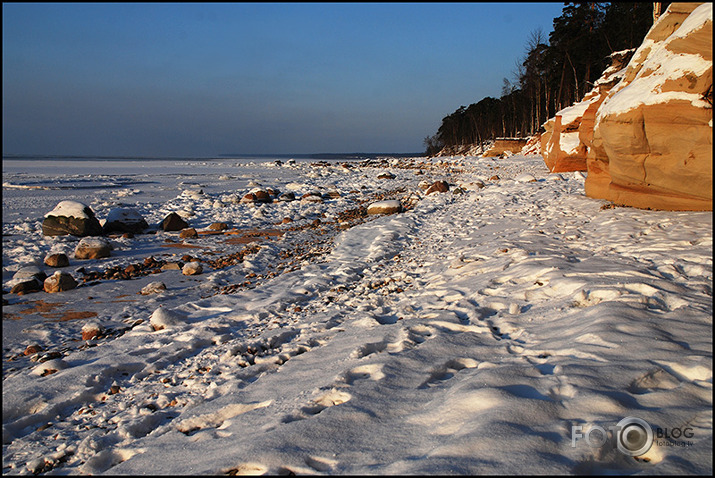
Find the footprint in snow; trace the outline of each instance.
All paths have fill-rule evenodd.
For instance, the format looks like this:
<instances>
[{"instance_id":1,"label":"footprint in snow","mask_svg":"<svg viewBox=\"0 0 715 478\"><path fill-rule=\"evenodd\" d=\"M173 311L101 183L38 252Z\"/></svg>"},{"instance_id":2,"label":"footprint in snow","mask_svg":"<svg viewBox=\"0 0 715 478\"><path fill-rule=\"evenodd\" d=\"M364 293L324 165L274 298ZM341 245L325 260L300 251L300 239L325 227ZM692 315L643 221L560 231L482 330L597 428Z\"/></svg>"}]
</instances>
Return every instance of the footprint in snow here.
<instances>
[{"instance_id":1,"label":"footprint in snow","mask_svg":"<svg viewBox=\"0 0 715 478\"><path fill-rule=\"evenodd\" d=\"M302 420L318 414L322 412L326 409L349 401L352 397L349 393L333 388L312 401L308 404L293 412L285 416L281 421L283 423L290 423L294 421Z\"/></svg>"},{"instance_id":2,"label":"footprint in snow","mask_svg":"<svg viewBox=\"0 0 715 478\"><path fill-rule=\"evenodd\" d=\"M422 389L431 387L441 382L448 380L461 370L468 368L473 368L477 367L478 363L475 359L466 358L458 358L447 361L446 363L432 371L428 379L421 384L418 388Z\"/></svg>"}]
</instances>

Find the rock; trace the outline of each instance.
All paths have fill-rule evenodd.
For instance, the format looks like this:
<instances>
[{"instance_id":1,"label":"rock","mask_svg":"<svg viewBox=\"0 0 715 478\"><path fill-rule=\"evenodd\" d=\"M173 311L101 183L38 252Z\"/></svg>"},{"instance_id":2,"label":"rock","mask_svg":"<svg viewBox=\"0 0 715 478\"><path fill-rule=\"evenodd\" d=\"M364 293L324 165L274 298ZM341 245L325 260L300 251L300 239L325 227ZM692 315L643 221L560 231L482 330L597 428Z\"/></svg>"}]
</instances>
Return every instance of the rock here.
<instances>
[{"instance_id":1,"label":"rock","mask_svg":"<svg viewBox=\"0 0 715 478\"><path fill-rule=\"evenodd\" d=\"M52 254L47 256L44 260L45 265L56 268L64 267L69 266L69 259L67 255L63 253Z\"/></svg>"},{"instance_id":2,"label":"rock","mask_svg":"<svg viewBox=\"0 0 715 478\"><path fill-rule=\"evenodd\" d=\"M112 245L106 240L99 237L84 237L75 248L75 259L97 259L111 256Z\"/></svg>"},{"instance_id":3,"label":"rock","mask_svg":"<svg viewBox=\"0 0 715 478\"><path fill-rule=\"evenodd\" d=\"M46 376L64 369L68 368L69 364L65 361L59 358L55 358L41 363L32 369L31 374L39 376Z\"/></svg>"},{"instance_id":4,"label":"rock","mask_svg":"<svg viewBox=\"0 0 715 478\"><path fill-rule=\"evenodd\" d=\"M367 214L390 214L397 213L402 211L402 206L399 200L385 200L370 204L367 209Z\"/></svg>"},{"instance_id":5,"label":"rock","mask_svg":"<svg viewBox=\"0 0 715 478\"><path fill-rule=\"evenodd\" d=\"M188 228L181 230L181 231L179 235L180 238L197 238L198 236L198 232L193 228Z\"/></svg>"},{"instance_id":6,"label":"rock","mask_svg":"<svg viewBox=\"0 0 715 478\"><path fill-rule=\"evenodd\" d=\"M449 191L449 187L447 182L439 180L433 183L429 186L425 192L426 195L428 195L435 192L445 192Z\"/></svg>"},{"instance_id":7,"label":"rock","mask_svg":"<svg viewBox=\"0 0 715 478\"><path fill-rule=\"evenodd\" d=\"M102 234L102 227L90 207L80 202L72 201L61 201L54 209L46 214L42 225L43 235L49 236L72 235L80 237L89 236L96 236Z\"/></svg>"},{"instance_id":8,"label":"rock","mask_svg":"<svg viewBox=\"0 0 715 478\"><path fill-rule=\"evenodd\" d=\"M187 262L183 267L181 272L185 275L197 275L203 273L203 268L199 262Z\"/></svg>"},{"instance_id":9,"label":"rock","mask_svg":"<svg viewBox=\"0 0 715 478\"><path fill-rule=\"evenodd\" d=\"M140 233L149 227L149 225L139 212L132 208L115 208L110 210L103 228L104 233L107 234L112 232L133 233L133 234Z\"/></svg>"},{"instance_id":10,"label":"rock","mask_svg":"<svg viewBox=\"0 0 715 478\"><path fill-rule=\"evenodd\" d=\"M46 273L37 266L33 265L29 265L21 268L13 275L13 281L18 281L30 279L34 278L44 282L47 276Z\"/></svg>"},{"instance_id":11,"label":"rock","mask_svg":"<svg viewBox=\"0 0 715 478\"><path fill-rule=\"evenodd\" d=\"M308 203L323 203L324 201L322 197L322 194L318 192L311 192L304 194L301 198L301 202Z\"/></svg>"},{"instance_id":12,"label":"rock","mask_svg":"<svg viewBox=\"0 0 715 478\"><path fill-rule=\"evenodd\" d=\"M479 189L482 189L486 187L486 185L482 180L478 179L477 179L471 183L469 183Z\"/></svg>"},{"instance_id":13,"label":"rock","mask_svg":"<svg viewBox=\"0 0 715 478\"><path fill-rule=\"evenodd\" d=\"M150 320L150 324L155 331L177 326L185 323L185 317L177 311L170 310L160 307L152 313Z\"/></svg>"},{"instance_id":14,"label":"rock","mask_svg":"<svg viewBox=\"0 0 715 478\"><path fill-rule=\"evenodd\" d=\"M520 175L515 178L515 181L521 183L533 182L537 182L536 178L532 175L528 173L525 173Z\"/></svg>"},{"instance_id":15,"label":"rock","mask_svg":"<svg viewBox=\"0 0 715 478\"><path fill-rule=\"evenodd\" d=\"M73 289L77 287L78 283L69 273L58 271L56 271L53 275L45 279L43 286L44 286L44 291L48 293L57 293Z\"/></svg>"},{"instance_id":16,"label":"rock","mask_svg":"<svg viewBox=\"0 0 715 478\"><path fill-rule=\"evenodd\" d=\"M166 285L160 281L156 281L148 284L140 290L140 295L147 295L159 293L167 289Z\"/></svg>"},{"instance_id":17,"label":"rock","mask_svg":"<svg viewBox=\"0 0 715 478\"><path fill-rule=\"evenodd\" d=\"M185 190L182 192L182 196L188 197L192 199L201 199L204 194L203 190L199 188L200 189L189 189Z\"/></svg>"},{"instance_id":18,"label":"rock","mask_svg":"<svg viewBox=\"0 0 715 478\"><path fill-rule=\"evenodd\" d=\"M650 29L643 43L635 52L626 69L620 82L611 89L596 113L592 144L587 159L588 174L585 183L586 196L610 201L617 205L669 210L712 210L712 12L710 4L671 3L667 10Z\"/></svg>"},{"instance_id":19,"label":"rock","mask_svg":"<svg viewBox=\"0 0 715 478\"><path fill-rule=\"evenodd\" d=\"M396 176L393 174L389 172L382 172L384 173L380 173L377 177L377 179L394 179Z\"/></svg>"},{"instance_id":20,"label":"rock","mask_svg":"<svg viewBox=\"0 0 715 478\"><path fill-rule=\"evenodd\" d=\"M11 293L19 295L36 292L43 290L43 282L37 278L30 278L14 284L11 289Z\"/></svg>"},{"instance_id":21,"label":"rock","mask_svg":"<svg viewBox=\"0 0 715 478\"><path fill-rule=\"evenodd\" d=\"M263 189L254 189L248 193L241 198L241 203L268 203L272 202L272 196L267 190Z\"/></svg>"},{"instance_id":22,"label":"rock","mask_svg":"<svg viewBox=\"0 0 715 478\"><path fill-rule=\"evenodd\" d=\"M161 266L161 270L163 271L170 270L181 270L181 267L179 263L174 263L170 262Z\"/></svg>"},{"instance_id":23,"label":"rock","mask_svg":"<svg viewBox=\"0 0 715 478\"><path fill-rule=\"evenodd\" d=\"M26 356L31 355L38 353L44 349L39 345L37 344L30 344L32 345L28 345L24 352L25 357Z\"/></svg>"},{"instance_id":24,"label":"rock","mask_svg":"<svg viewBox=\"0 0 715 478\"><path fill-rule=\"evenodd\" d=\"M511 153L520 153L521 151L527 143L527 138L496 138L495 143L486 151L481 155L484 157L491 157L500 156L506 152Z\"/></svg>"},{"instance_id":25,"label":"rock","mask_svg":"<svg viewBox=\"0 0 715 478\"><path fill-rule=\"evenodd\" d=\"M82 340L91 340L100 337L105 331L104 327L100 323L96 321L89 321L83 325L81 330L82 336Z\"/></svg>"},{"instance_id":26,"label":"rock","mask_svg":"<svg viewBox=\"0 0 715 478\"><path fill-rule=\"evenodd\" d=\"M209 231L210 230L217 231L223 231L228 229L228 224L224 222L215 222L208 226Z\"/></svg>"},{"instance_id":27,"label":"rock","mask_svg":"<svg viewBox=\"0 0 715 478\"><path fill-rule=\"evenodd\" d=\"M189 227L189 224L176 213L172 212L173 213L168 214L165 218L161 223L161 227L163 231L169 232L176 231L180 231Z\"/></svg>"},{"instance_id":28,"label":"rock","mask_svg":"<svg viewBox=\"0 0 715 478\"><path fill-rule=\"evenodd\" d=\"M294 192L289 191L283 193L278 196L278 200L284 202L294 201L296 198Z\"/></svg>"}]
</instances>

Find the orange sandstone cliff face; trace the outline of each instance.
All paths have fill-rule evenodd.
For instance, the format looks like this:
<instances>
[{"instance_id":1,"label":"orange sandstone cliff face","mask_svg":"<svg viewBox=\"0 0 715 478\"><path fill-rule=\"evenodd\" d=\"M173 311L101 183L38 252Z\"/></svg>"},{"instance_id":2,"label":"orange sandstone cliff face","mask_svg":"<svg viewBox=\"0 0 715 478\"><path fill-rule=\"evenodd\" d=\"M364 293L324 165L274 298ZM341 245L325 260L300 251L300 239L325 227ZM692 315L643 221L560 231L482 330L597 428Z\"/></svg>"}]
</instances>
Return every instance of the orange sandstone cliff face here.
<instances>
[{"instance_id":1,"label":"orange sandstone cliff face","mask_svg":"<svg viewBox=\"0 0 715 478\"><path fill-rule=\"evenodd\" d=\"M586 129L580 132L588 150L585 192L590 197L609 200L617 204L642 208L674 210L712 210L712 4L673 3L653 26L627 66L623 79L610 90L596 111L592 136L590 141Z\"/></svg>"},{"instance_id":2,"label":"orange sandstone cliff face","mask_svg":"<svg viewBox=\"0 0 715 478\"><path fill-rule=\"evenodd\" d=\"M611 66L604 71L600 79L596 81L593 89L584 96L583 100L556 113L555 117L548 120L544 125L545 132L541 137L541 153L548 168L554 173L587 170L587 156L592 141L596 112L606 97L611 88L621 80L625 71L625 65L631 57L634 50L627 50L611 54Z\"/></svg>"}]
</instances>

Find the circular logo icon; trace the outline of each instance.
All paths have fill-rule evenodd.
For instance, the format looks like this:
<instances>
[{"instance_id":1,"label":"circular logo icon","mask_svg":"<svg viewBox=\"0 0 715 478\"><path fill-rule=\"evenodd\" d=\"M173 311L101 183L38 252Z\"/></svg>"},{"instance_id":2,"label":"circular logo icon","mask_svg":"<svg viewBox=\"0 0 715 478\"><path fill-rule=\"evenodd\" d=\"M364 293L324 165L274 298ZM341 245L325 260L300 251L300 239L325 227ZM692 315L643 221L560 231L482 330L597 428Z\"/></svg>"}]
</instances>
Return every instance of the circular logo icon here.
<instances>
[{"instance_id":1,"label":"circular logo icon","mask_svg":"<svg viewBox=\"0 0 715 478\"><path fill-rule=\"evenodd\" d=\"M640 456L647 452L651 447L653 443L653 432L651 427L645 420L634 417L626 417L617 424L618 429L616 437L618 450L627 455L634 456Z\"/></svg>"}]
</instances>

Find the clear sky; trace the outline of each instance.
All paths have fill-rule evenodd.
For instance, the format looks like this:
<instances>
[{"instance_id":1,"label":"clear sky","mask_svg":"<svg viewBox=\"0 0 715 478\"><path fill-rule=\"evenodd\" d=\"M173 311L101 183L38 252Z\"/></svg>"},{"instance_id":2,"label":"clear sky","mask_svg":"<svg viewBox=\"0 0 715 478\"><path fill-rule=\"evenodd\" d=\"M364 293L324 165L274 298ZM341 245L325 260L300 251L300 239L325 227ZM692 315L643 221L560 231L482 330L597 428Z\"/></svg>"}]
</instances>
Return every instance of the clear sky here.
<instances>
[{"instance_id":1,"label":"clear sky","mask_svg":"<svg viewBox=\"0 0 715 478\"><path fill-rule=\"evenodd\" d=\"M562 3L321 3L113 4L3 3L3 154L182 156L209 156L226 153L422 152L424 138L435 133L443 117L486 96L500 97L504 77L512 79L517 61L523 57L530 33L540 28L547 37L563 7Z\"/></svg>"}]
</instances>

